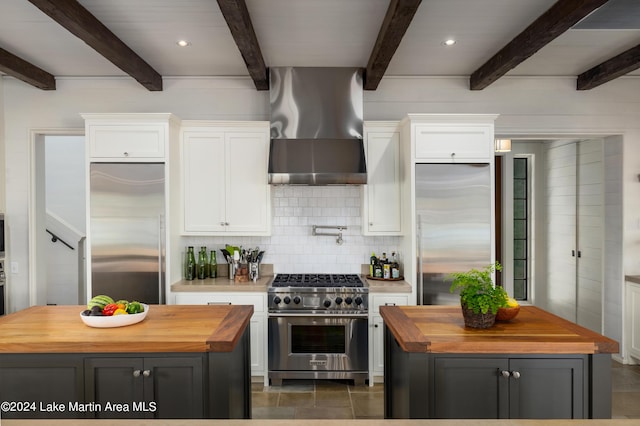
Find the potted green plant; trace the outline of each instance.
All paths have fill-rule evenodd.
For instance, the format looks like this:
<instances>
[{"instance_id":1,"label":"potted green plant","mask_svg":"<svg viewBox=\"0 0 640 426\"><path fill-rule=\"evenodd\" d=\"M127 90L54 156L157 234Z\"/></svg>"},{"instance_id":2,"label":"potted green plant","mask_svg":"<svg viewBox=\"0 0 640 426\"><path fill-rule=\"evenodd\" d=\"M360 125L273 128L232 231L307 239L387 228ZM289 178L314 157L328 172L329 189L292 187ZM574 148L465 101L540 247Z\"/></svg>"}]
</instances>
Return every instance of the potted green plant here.
<instances>
[{"instance_id":1,"label":"potted green plant","mask_svg":"<svg viewBox=\"0 0 640 426\"><path fill-rule=\"evenodd\" d=\"M493 271L501 271L501 266L498 262L491 264L481 270L474 269L464 272L456 272L449 274L453 280L450 289L451 293L460 288L460 298L465 325L474 328L488 328L494 325L497 312L499 308L507 306L508 296L505 290L500 286L494 285L492 278Z\"/></svg>"}]
</instances>

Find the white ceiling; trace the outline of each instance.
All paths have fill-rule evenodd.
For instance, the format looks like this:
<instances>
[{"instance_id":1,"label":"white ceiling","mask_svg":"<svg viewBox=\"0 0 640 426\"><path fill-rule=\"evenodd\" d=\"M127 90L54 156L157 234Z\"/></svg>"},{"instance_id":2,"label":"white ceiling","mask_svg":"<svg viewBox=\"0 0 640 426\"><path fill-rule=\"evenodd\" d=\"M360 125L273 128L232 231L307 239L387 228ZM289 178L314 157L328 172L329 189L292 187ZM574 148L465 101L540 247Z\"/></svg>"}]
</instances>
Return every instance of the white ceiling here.
<instances>
[{"instance_id":1,"label":"white ceiling","mask_svg":"<svg viewBox=\"0 0 640 426\"><path fill-rule=\"evenodd\" d=\"M215 0L79 0L79 2L163 76L248 76L247 69ZM423 0L385 75L394 76L468 76L551 6L557 0ZM245 0L267 66L366 66L390 0ZM56 76L120 76L126 74L25 0L1 0L0 5L0 47ZM549 76L574 76L640 43L640 29L572 29L562 35L506 75ZM192 45L182 49L175 44L178 39L188 39ZM457 45L445 48L442 40L455 37ZM640 8L636 8L636 27L640 28ZM626 4L630 0L610 0ZM630 1L640 5L640 0Z\"/></svg>"}]
</instances>

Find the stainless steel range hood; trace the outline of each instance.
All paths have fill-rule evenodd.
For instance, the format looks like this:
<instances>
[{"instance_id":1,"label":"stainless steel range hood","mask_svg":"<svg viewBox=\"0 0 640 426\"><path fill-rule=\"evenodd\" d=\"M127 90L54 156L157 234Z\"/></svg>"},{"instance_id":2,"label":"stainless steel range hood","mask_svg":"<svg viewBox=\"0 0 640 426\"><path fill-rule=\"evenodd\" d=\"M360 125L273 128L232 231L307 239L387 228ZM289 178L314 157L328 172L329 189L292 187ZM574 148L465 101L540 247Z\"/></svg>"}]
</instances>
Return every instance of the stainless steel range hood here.
<instances>
[{"instance_id":1,"label":"stainless steel range hood","mask_svg":"<svg viewBox=\"0 0 640 426\"><path fill-rule=\"evenodd\" d=\"M331 68L278 67L270 69L271 129L271 140L269 162L269 184L320 185L358 185L367 183L366 166L363 142L363 77L361 68Z\"/></svg>"}]
</instances>

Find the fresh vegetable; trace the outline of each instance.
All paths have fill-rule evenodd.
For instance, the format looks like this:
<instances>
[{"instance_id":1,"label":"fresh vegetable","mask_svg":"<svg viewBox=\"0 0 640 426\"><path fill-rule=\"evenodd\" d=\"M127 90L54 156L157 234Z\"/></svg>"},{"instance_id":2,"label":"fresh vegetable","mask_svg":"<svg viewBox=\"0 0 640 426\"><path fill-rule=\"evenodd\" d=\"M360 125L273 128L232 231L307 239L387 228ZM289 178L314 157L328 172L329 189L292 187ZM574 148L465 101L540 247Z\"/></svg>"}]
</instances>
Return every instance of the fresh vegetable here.
<instances>
[{"instance_id":1,"label":"fresh vegetable","mask_svg":"<svg viewBox=\"0 0 640 426\"><path fill-rule=\"evenodd\" d=\"M105 306L102 310L102 314L106 316L112 316L116 310L121 309L119 305L115 303L110 303Z\"/></svg>"},{"instance_id":2,"label":"fresh vegetable","mask_svg":"<svg viewBox=\"0 0 640 426\"><path fill-rule=\"evenodd\" d=\"M106 295L95 295L89 302L87 306L87 309L92 309L94 306L98 306L101 310L107 305L111 303L114 303L114 300L110 297Z\"/></svg>"},{"instance_id":3,"label":"fresh vegetable","mask_svg":"<svg viewBox=\"0 0 640 426\"><path fill-rule=\"evenodd\" d=\"M128 315L128 313L125 309L121 308L117 308L113 313L113 316L120 315Z\"/></svg>"},{"instance_id":4,"label":"fresh vegetable","mask_svg":"<svg viewBox=\"0 0 640 426\"><path fill-rule=\"evenodd\" d=\"M132 301L127 305L126 309L129 314L135 314L143 312L144 310L143 306L138 302L136 301Z\"/></svg>"}]
</instances>

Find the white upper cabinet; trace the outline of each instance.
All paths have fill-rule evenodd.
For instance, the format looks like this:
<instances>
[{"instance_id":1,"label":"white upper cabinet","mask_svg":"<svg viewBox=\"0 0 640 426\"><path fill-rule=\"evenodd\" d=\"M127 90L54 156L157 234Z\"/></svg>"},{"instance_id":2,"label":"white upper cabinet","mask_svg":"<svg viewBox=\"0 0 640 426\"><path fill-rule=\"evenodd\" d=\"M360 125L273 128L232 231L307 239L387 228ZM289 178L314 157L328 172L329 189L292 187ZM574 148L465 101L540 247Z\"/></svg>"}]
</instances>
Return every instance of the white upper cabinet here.
<instances>
[{"instance_id":1,"label":"white upper cabinet","mask_svg":"<svg viewBox=\"0 0 640 426\"><path fill-rule=\"evenodd\" d=\"M182 150L184 235L270 235L271 210L270 193L267 177L268 170L269 128L267 122L256 122L239 124L227 123L199 122L195 124L188 123L183 127L181 140Z\"/></svg>"},{"instance_id":2,"label":"white upper cabinet","mask_svg":"<svg viewBox=\"0 0 640 426\"><path fill-rule=\"evenodd\" d=\"M178 120L170 114L152 114L81 114L85 120L85 128L88 145L88 154L91 162L117 162L164 161L168 146L170 135L169 126Z\"/></svg>"},{"instance_id":3,"label":"white upper cabinet","mask_svg":"<svg viewBox=\"0 0 640 426\"><path fill-rule=\"evenodd\" d=\"M413 137L414 155L415 161L434 162L490 162L494 154L494 122L495 116L453 115L454 116L424 115L410 115Z\"/></svg>"},{"instance_id":4,"label":"white upper cabinet","mask_svg":"<svg viewBox=\"0 0 640 426\"><path fill-rule=\"evenodd\" d=\"M401 235L401 202L400 167L400 131L397 122L371 122L365 124L365 148L367 167L367 183L364 187L363 204L362 210L363 216L363 235Z\"/></svg>"}]
</instances>

